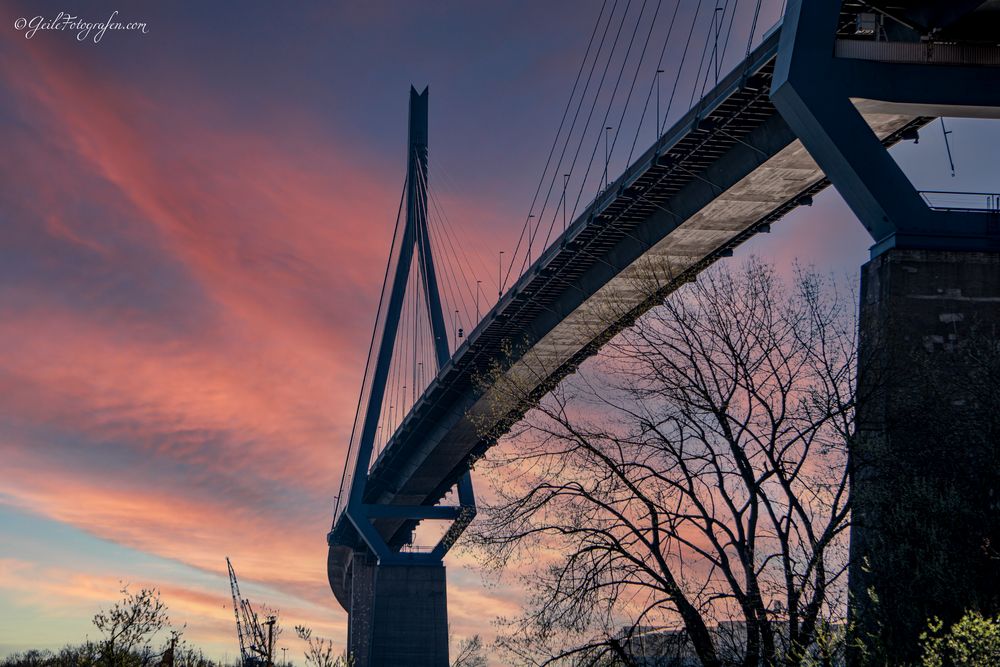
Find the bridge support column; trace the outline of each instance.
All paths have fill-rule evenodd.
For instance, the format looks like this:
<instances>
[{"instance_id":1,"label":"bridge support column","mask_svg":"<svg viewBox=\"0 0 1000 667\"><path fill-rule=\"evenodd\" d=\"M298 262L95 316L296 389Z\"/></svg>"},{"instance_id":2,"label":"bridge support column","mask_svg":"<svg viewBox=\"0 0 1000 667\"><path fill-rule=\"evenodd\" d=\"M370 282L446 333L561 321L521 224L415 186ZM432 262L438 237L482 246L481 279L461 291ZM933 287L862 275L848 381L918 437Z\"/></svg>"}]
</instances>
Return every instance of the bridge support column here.
<instances>
[{"instance_id":1,"label":"bridge support column","mask_svg":"<svg viewBox=\"0 0 1000 667\"><path fill-rule=\"evenodd\" d=\"M1000 118L1000 89L995 85L997 48L977 66L959 57L950 62L899 61L888 50L923 44L931 50L940 31L956 16L943 11L924 15L926 23L904 21L893 24L891 41L871 40L882 52L859 58L838 53L838 46L852 48L860 37L841 34L842 1L788 0L770 98L873 238L872 260L863 268L857 432L851 455L853 519L849 583L853 638L866 650L853 650L848 661L856 665L913 664L919 654L918 637L932 615L949 624L970 609L992 614L1000 610L1000 446L1000 365L996 360L996 329L1000 323L1000 225L995 211L931 208L861 116L859 106L914 119L943 115ZM941 2L924 7L963 13L977 5ZM948 38L965 44L961 34Z\"/></svg>"},{"instance_id":2,"label":"bridge support column","mask_svg":"<svg viewBox=\"0 0 1000 667\"><path fill-rule=\"evenodd\" d=\"M350 604L348 610L348 653L354 660L357 667L370 664L370 660L375 582L376 559L365 549L364 551L355 551L351 560L351 577Z\"/></svg>"},{"instance_id":3,"label":"bridge support column","mask_svg":"<svg viewBox=\"0 0 1000 667\"><path fill-rule=\"evenodd\" d=\"M1000 369L995 348L1000 320L1000 253L891 249L871 260L862 270L861 319L861 363L857 441L851 453L853 517L850 582L855 638L869 650L867 659L859 650L851 660L855 664L909 663L919 657L918 639L930 616L938 616L948 625L970 608L993 614L1000 610L1000 392L995 385Z\"/></svg>"},{"instance_id":4,"label":"bridge support column","mask_svg":"<svg viewBox=\"0 0 1000 667\"><path fill-rule=\"evenodd\" d=\"M449 663L446 582L445 565L407 564L376 565L370 555L358 553L354 564L351 608L349 616L349 650L355 661L354 667L387 667L404 665L415 667L447 667Z\"/></svg>"},{"instance_id":5,"label":"bridge support column","mask_svg":"<svg viewBox=\"0 0 1000 667\"><path fill-rule=\"evenodd\" d=\"M394 484L382 484L381 489L368 488L376 435L381 426L385 396L398 333L413 262L417 262L418 289L422 292L438 374L450 360L449 344L437 281L427 220L428 200L428 90L419 93L411 86L410 95L406 195L406 217L401 238L389 253L397 258L391 284L388 269L382 294L390 294L383 319L380 301L381 339L373 338L370 355L377 349L362 426L356 442L352 431L352 446L357 448L346 496L338 497L337 516L328 537L328 576L333 592L349 613L349 649L356 667L408 666L419 667L448 667L448 632L444 557L476 513L473 487L468 466L456 467L453 460L445 471L455 473L459 505L439 505L440 495L431 497L432 504L390 502ZM429 552L403 550L414 539L416 526L423 521L451 521L451 525ZM402 446L389 444L381 454L396 452ZM406 430L404 421L396 433Z\"/></svg>"}]
</instances>

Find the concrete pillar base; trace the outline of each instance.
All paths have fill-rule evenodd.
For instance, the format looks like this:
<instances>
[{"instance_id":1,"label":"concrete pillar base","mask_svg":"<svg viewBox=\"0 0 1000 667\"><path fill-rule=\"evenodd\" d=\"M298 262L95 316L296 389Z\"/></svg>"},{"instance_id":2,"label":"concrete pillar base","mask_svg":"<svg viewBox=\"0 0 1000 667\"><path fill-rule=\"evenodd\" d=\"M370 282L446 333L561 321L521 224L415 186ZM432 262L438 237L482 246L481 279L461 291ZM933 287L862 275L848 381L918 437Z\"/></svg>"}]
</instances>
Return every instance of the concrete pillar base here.
<instances>
[{"instance_id":1,"label":"concrete pillar base","mask_svg":"<svg viewBox=\"0 0 1000 667\"><path fill-rule=\"evenodd\" d=\"M850 579L852 632L867 651L853 653L852 664L907 664L919 657L919 635L933 615L950 624L971 608L993 615L1000 610L1000 351L997 346L1000 323L1000 253L971 253L891 249L862 268L858 433L851 452L853 518Z\"/></svg>"},{"instance_id":2,"label":"concrete pillar base","mask_svg":"<svg viewBox=\"0 0 1000 667\"><path fill-rule=\"evenodd\" d=\"M355 554L351 612L349 616L349 649L355 660L354 667L449 667L448 627L445 566L441 565L375 565L368 554Z\"/></svg>"},{"instance_id":3,"label":"concrete pillar base","mask_svg":"<svg viewBox=\"0 0 1000 667\"><path fill-rule=\"evenodd\" d=\"M350 567L351 576L350 605L348 620L348 652L354 659L356 667L370 665L370 657L376 562L375 557L366 551L355 551L352 557Z\"/></svg>"}]
</instances>

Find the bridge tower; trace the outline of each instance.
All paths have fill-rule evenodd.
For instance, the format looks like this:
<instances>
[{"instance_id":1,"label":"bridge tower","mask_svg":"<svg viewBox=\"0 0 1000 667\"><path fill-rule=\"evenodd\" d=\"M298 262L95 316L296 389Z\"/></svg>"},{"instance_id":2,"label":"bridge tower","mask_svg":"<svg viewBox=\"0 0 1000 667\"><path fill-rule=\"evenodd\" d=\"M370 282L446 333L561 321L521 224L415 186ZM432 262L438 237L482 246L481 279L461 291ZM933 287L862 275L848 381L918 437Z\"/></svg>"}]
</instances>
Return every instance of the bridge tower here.
<instances>
[{"instance_id":1,"label":"bridge tower","mask_svg":"<svg viewBox=\"0 0 1000 667\"><path fill-rule=\"evenodd\" d=\"M466 468L457 485L458 505L380 504L380 490L368 483L377 431L413 261L420 284L409 286L420 290L430 329L436 375L451 358L428 227L428 90L419 93L411 86L409 104L409 123L404 223L393 270L386 273L388 301L381 323L381 339L373 339L374 364L357 443L353 470L347 469L349 492L343 490L337 506L347 521L340 521L340 513L334 519L334 529L329 535L328 577L335 596L349 614L348 649L356 667L403 665L418 667L446 667L448 663L448 627L444 555L475 515L475 500L470 476ZM410 546L417 523L429 520L453 521L435 547L423 552Z\"/></svg>"},{"instance_id":2,"label":"bridge tower","mask_svg":"<svg viewBox=\"0 0 1000 667\"><path fill-rule=\"evenodd\" d=\"M771 96L775 106L872 236L871 260L862 268L858 429L851 453L853 519L849 581L855 639L868 648L849 657L853 664L911 663L919 657L919 635L933 615L951 625L965 610L1000 613L1000 518L997 419L981 392L992 369L981 363L993 354L1000 324L1000 210L949 210L929 206L863 120L861 112L930 117L1000 118L1000 13L994 3L972 0L849 3L830 0L791 0L784 20ZM843 6L858 6L857 23L844 21Z\"/></svg>"}]
</instances>

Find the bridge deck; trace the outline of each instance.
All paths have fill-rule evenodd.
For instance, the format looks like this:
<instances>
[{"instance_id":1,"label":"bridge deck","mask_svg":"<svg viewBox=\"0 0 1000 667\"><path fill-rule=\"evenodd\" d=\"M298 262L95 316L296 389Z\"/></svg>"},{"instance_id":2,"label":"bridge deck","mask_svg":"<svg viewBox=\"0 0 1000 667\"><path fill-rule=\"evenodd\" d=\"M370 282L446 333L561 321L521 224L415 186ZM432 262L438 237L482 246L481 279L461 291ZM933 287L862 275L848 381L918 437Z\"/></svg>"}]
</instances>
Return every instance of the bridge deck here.
<instances>
[{"instance_id":1,"label":"bridge deck","mask_svg":"<svg viewBox=\"0 0 1000 667\"><path fill-rule=\"evenodd\" d=\"M423 394L372 466L364 502L376 504L433 505L440 501L472 462L494 443L484 432L502 430L530 409L531 400L496 411L503 400L481 385L493 368L533 382L535 400L635 319L700 271L828 185L827 180L771 104L769 94L779 35L775 32L742 65L726 77L637 160L571 224L490 311ZM330 538L329 574L334 593L343 605L349 600L346 590L350 552L360 541L349 521L339 515ZM928 118L869 114L865 118L885 144L895 143L906 128L926 123ZM378 519L375 526L393 547L405 543L414 522Z\"/></svg>"}]
</instances>

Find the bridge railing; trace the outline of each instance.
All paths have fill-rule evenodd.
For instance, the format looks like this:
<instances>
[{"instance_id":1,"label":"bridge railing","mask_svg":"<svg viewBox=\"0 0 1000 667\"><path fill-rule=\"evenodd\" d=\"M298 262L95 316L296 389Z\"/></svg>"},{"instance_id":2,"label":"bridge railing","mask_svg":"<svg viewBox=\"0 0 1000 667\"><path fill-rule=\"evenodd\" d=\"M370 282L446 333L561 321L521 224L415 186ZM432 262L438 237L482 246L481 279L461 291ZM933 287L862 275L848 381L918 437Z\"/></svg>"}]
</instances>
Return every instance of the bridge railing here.
<instances>
[{"instance_id":1,"label":"bridge railing","mask_svg":"<svg viewBox=\"0 0 1000 667\"><path fill-rule=\"evenodd\" d=\"M1000 193L949 191L920 191L921 196L929 208L936 210L969 211L1000 213Z\"/></svg>"}]
</instances>

